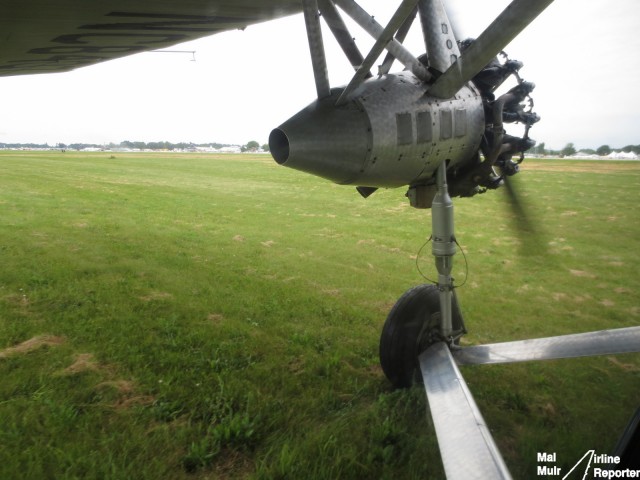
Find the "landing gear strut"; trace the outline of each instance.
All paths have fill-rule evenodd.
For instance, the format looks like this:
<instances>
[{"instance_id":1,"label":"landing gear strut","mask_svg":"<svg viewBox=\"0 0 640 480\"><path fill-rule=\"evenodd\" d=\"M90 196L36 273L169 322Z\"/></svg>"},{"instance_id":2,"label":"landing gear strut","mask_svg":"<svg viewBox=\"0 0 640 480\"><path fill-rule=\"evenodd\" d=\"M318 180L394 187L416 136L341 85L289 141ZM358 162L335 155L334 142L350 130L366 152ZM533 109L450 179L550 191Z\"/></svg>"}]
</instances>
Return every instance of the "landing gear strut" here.
<instances>
[{"instance_id":1,"label":"landing gear strut","mask_svg":"<svg viewBox=\"0 0 640 480\"><path fill-rule=\"evenodd\" d=\"M394 386L401 388L412 386L418 370L418 355L431 345L441 341L450 344L457 342L466 331L455 293L451 275L453 259L457 246L454 234L453 207L446 181L446 161L443 161L437 171L437 189L432 204L432 249L438 273L438 281L436 285L421 285L406 292L398 301L389 313L382 332L380 344L380 359L384 373Z\"/></svg>"}]
</instances>

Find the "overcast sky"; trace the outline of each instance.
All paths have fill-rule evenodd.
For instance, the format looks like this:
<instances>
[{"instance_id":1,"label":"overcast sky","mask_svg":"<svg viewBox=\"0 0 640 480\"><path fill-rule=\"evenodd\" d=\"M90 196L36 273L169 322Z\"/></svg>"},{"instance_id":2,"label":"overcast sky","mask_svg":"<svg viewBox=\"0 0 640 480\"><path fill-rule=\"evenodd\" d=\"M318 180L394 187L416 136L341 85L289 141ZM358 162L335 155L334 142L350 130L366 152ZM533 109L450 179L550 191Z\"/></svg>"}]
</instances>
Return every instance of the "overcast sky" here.
<instances>
[{"instance_id":1,"label":"overcast sky","mask_svg":"<svg viewBox=\"0 0 640 480\"><path fill-rule=\"evenodd\" d=\"M71 143L77 142L96 143L130 141L212 142L244 144L251 140L266 144L270 130L315 99L315 89L302 17L298 15L250 27L243 31L228 32L178 46L173 50L196 50L194 63L190 54L145 53L81 69L68 73L0 78L0 142ZM531 131L530 136L550 148L561 148L570 141L577 146L595 148L606 143L614 147L640 143L640 96L638 89L640 74L640 0L556 0L506 50L510 57L524 62L522 77L537 84L534 94L535 109L543 119ZM454 0L447 4L458 30L465 36L477 36L509 2L505 0ZM329 32L324 31L332 87L347 84L354 73ZM360 4L383 23L398 2L362 0ZM418 27L406 42L416 57L424 49ZM365 56L373 40L355 26L352 32Z\"/></svg>"}]
</instances>

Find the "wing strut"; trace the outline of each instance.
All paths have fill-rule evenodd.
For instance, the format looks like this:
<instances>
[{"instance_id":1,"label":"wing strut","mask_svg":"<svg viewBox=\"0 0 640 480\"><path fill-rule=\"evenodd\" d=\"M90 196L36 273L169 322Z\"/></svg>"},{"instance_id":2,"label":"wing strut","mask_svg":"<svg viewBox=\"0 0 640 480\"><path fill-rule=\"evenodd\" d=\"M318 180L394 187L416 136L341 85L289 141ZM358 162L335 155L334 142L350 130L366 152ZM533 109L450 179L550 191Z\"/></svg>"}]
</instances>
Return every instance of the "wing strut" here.
<instances>
[{"instance_id":1,"label":"wing strut","mask_svg":"<svg viewBox=\"0 0 640 480\"><path fill-rule=\"evenodd\" d=\"M317 0L303 0L303 9L310 51L314 74L318 99L329 97L331 93L325 54L323 43Z\"/></svg>"},{"instance_id":2,"label":"wing strut","mask_svg":"<svg viewBox=\"0 0 640 480\"><path fill-rule=\"evenodd\" d=\"M419 358L425 388L447 479L452 480L511 479L509 472L482 416L465 382L452 357L448 347L443 341L430 346Z\"/></svg>"},{"instance_id":3,"label":"wing strut","mask_svg":"<svg viewBox=\"0 0 640 480\"><path fill-rule=\"evenodd\" d=\"M640 327L629 327L625 328L543 338L474 346L464 347L452 353L458 365L496 364L540 360L546 360L601 355L610 355L640 352Z\"/></svg>"},{"instance_id":4,"label":"wing strut","mask_svg":"<svg viewBox=\"0 0 640 480\"><path fill-rule=\"evenodd\" d=\"M441 76L437 80L429 90L428 94L441 98L450 98L465 84L477 74L494 58L549 5L554 1L552 0L514 0L474 42L461 56L459 60L454 64Z\"/></svg>"},{"instance_id":5,"label":"wing strut","mask_svg":"<svg viewBox=\"0 0 640 480\"><path fill-rule=\"evenodd\" d=\"M419 0L419 7L420 17L425 44L430 67L440 73L444 72L454 63L458 60L460 53L452 27L445 10L442 0Z\"/></svg>"}]
</instances>

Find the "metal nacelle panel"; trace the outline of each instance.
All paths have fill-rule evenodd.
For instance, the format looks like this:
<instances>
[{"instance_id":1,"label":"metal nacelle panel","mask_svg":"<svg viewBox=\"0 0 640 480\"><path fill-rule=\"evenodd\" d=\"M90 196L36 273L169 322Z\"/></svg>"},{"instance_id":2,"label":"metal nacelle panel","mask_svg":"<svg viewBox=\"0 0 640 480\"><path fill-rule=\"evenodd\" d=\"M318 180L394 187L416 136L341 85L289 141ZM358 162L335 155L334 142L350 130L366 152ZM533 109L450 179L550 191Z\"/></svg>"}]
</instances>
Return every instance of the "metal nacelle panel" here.
<instances>
[{"instance_id":1,"label":"metal nacelle panel","mask_svg":"<svg viewBox=\"0 0 640 480\"><path fill-rule=\"evenodd\" d=\"M441 161L448 161L451 168L468 161L477 153L484 130L484 115L481 97L473 86L465 86L452 99L442 100L425 94L428 86L406 71L393 75L386 75L365 82L359 86L352 100L337 107L336 100L343 90L333 89L330 96L315 101L272 132L269 142L274 159L280 164L325 178L337 183L371 187L395 187L433 183L433 175Z\"/></svg>"},{"instance_id":2,"label":"metal nacelle panel","mask_svg":"<svg viewBox=\"0 0 640 480\"><path fill-rule=\"evenodd\" d=\"M371 128L371 147L363 173L354 184L383 187L395 187L422 182L430 178L442 160L449 160L451 167L468 159L477 152L484 129L484 117L481 97L474 88L465 87L451 100L443 100L425 95L426 86L407 71L394 75L389 75L367 82L355 100L367 114Z\"/></svg>"}]
</instances>

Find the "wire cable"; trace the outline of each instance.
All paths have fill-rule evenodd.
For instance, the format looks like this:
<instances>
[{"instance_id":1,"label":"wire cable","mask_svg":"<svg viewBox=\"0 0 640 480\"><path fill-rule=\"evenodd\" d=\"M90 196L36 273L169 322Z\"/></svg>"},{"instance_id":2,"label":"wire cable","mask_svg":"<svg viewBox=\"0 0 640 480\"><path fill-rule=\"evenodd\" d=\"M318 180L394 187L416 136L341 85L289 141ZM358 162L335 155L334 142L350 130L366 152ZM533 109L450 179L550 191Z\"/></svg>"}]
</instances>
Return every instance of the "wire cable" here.
<instances>
[{"instance_id":1,"label":"wire cable","mask_svg":"<svg viewBox=\"0 0 640 480\"><path fill-rule=\"evenodd\" d=\"M460 251L462 253L465 264L465 277L463 283L457 286L455 285L454 284L454 288L460 288L464 286L467 282L469 275L469 266L467 258L465 253L463 249L455 237L454 236L454 240Z\"/></svg>"},{"instance_id":2,"label":"wire cable","mask_svg":"<svg viewBox=\"0 0 640 480\"><path fill-rule=\"evenodd\" d=\"M420 267L419 262L423 249L432 241L433 237L431 235L420 248L417 253L416 258L416 268L420 275L428 282L436 285L439 283L431 279L424 274ZM454 236L454 241L461 252L465 263L465 277L463 282L459 285L453 285L454 288L460 288L464 286L467 282L469 275L469 266L467 258L465 253L463 249L455 237Z\"/></svg>"},{"instance_id":3,"label":"wire cable","mask_svg":"<svg viewBox=\"0 0 640 480\"><path fill-rule=\"evenodd\" d=\"M426 281L430 283L437 284L437 281L432 280L427 277L422 271L420 268L419 264L419 260L423 250L431 241L433 237L431 235L420 248L417 253L416 258L416 267L419 273Z\"/></svg>"}]
</instances>

